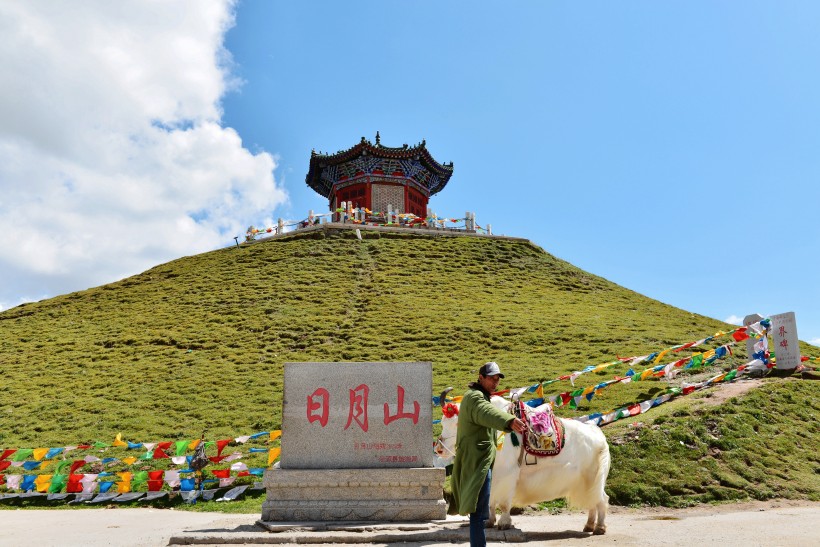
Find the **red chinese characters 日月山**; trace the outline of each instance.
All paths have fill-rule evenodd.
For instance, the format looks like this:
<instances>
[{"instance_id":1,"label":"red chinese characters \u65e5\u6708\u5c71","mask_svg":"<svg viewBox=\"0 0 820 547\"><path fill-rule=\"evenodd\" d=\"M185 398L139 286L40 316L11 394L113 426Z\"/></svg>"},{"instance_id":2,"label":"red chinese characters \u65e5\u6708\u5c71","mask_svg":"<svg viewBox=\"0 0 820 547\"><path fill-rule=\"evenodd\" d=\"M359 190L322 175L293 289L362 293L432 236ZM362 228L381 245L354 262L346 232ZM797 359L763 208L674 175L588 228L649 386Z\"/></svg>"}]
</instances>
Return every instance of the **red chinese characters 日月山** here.
<instances>
[{"instance_id":1,"label":"red chinese characters \u65e5\u6708\u5c71","mask_svg":"<svg viewBox=\"0 0 820 547\"><path fill-rule=\"evenodd\" d=\"M368 414L368 401L371 388L366 384L361 384L349 391L349 402L347 422L343 429L347 430L355 422L363 432L368 432L369 427ZM307 396L306 414L309 423L319 422L321 427L325 427L329 421L330 403L330 395L327 389L320 387ZM395 414L391 414L391 405L385 401L383 422L386 426L399 419L410 419L414 425L418 424L421 408L418 401L412 401L412 411L405 411L405 390L402 385L397 385L397 398Z\"/></svg>"}]
</instances>

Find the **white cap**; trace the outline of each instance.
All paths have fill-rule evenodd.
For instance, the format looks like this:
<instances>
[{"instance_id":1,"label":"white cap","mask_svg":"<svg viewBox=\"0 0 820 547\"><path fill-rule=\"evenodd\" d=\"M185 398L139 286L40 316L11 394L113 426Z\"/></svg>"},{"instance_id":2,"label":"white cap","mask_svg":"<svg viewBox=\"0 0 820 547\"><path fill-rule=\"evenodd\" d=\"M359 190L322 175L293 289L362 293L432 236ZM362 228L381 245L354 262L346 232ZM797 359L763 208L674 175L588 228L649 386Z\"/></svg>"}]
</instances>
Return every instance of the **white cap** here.
<instances>
[{"instance_id":1,"label":"white cap","mask_svg":"<svg viewBox=\"0 0 820 547\"><path fill-rule=\"evenodd\" d=\"M504 378L505 376L500 370L499 365L495 362L488 362L483 365L479 370L479 375L484 376L484 377L497 375L501 378Z\"/></svg>"}]
</instances>

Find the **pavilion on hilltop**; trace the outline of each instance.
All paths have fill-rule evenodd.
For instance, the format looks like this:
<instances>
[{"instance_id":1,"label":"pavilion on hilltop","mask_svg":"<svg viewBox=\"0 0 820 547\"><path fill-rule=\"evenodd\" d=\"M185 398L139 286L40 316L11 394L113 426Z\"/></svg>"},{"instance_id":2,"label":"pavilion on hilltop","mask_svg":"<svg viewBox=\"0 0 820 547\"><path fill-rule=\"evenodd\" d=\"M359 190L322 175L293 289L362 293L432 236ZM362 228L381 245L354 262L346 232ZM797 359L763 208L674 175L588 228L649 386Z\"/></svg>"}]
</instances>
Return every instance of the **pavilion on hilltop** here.
<instances>
[{"instance_id":1,"label":"pavilion on hilltop","mask_svg":"<svg viewBox=\"0 0 820 547\"><path fill-rule=\"evenodd\" d=\"M422 218L426 217L429 198L443 189L453 174L453 163L445 164L438 163L427 150L425 141L412 147L406 144L397 148L383 146L377 131L374 144L364 138L352 148L332 154L325 154L312 151L306 184L318 193L328 199L330 211L334 211L341 206L341 202L352 203L355 208L364 208L376 212L388 211L388 206L400 213L410 213Z\"/></svg>"}]
</instances>

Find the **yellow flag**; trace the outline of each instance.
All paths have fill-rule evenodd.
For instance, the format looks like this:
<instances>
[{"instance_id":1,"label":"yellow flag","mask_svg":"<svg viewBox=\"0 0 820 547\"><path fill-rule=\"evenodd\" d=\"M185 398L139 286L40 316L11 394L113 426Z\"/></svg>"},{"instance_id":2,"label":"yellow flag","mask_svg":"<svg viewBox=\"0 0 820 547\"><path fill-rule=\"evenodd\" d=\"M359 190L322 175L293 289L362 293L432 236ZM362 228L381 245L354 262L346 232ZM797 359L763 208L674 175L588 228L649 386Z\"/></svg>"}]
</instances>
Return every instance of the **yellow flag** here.
<instances>
[{"instance_id":1,"label":"yellow flag","mask_svg":"<svg viewBox=\"0 0 820 547\"><path fill-rule=\"evenodd\" d=\"M127 465L131 465L138 459L135 457L132 456L124 458L121 461L127 464Z\"/></svg>"},{"instance_id":2,"label":"yellow flag","mask_svg":"<svg viewBox=\"0 0 820 547\"><path fill-rule=\"evenodd\" d=\"M200 439L195 439L188 445L188 449L191 450L195 450L198 445L200 441Z\"/></svg>"},{"instance_id":3,"label":"yellow flag","mask_svg":"<svg viewBox=\"0 0 820 547\"><path fill-rule=\"evenodd\" d=\"M131 491L131 480L132 474L129 472L121 472L117 473L121 480L117 485L118 491L120 493L126 493Z\"/></svg>"},{"instance_id":4,"label":"yellow flag","mask_svg":"<svg viewBox=\"0 0 820 547\"><path fill-rule=\"evenodd\" d=\"M268 461L268 466L272 465L275 460L279 457L281 450L280 448L272 448L269 450Z\"/></svg>"},{"instance_id":5,"label":"yellow flag","mask_svg":"<svg viewBox=\"0 0 820 547\"><path fill-rule=\"evenodd\" d=\"M275 430L277 431L272 431L270 434L270 440L272 441L280 437L282 432L280 431L282 430Z\"/></svg>"},{"instance_id":6,"label":"yellow flag","mask_svg":"<svg viewBox=\"0 0 820 547\"><path fill-rule=\"evenodd\" d=\"M44 456L48 453L49 449L47 448L36 448L38 449L34 449L32 454L34 459L38 461L42 460Z\"/></svg>"},{"instance_id":7,"label":"yellow flag","mask_svg":"<svg viewBox=\"0 0 820 547\"><path fill-rule=\"evenodd\" d=\"M651 368L643 371L640 376L640 379L643 380L650 376L653 372L653 369Z\"/></svg>"},{"instance_id":8,"label":"yellow flag","mask_svg":"<svg viewBox=\"0 0 820 547\"><path fill-rule=\"evenodd\" d=\"M542 399L544 398L543 385L544 384L540 383L539 384L536 390L536 395L537 397Z\"/></svg>"},{"instance_id":9,"label":"yellow flag","mask_svg":"<svg viewBox=\"0 0 820 547\"><path fill-rule=\"evenodd\" d=\"M126 447L129 445L121 439L121 433L117 433L116 437L112 445L112 446L119 447Z\"/></svg>"},{"instance_id":10,"label":"yellow flag","mask_svg":"<svg viewBox=\"0 0 820 547\"><path fill-rule=\"evenodd\" d=\"M39 469L41 469L41 470L47 467L48 466L53 464L55 460L45 460L41 462Z\"/></svg>"},{"instance_id":11,"label":"yellow flag","mask_svg":"<svg viewBox=\"0 0 820 547\"><path fill-rule=\"evenodd\" d=\"M668 349L661 351L658 355L654 360L654 364L658 364L661 360L661 359L671 350Z\"/></svg>"},{"instance_id":12,"label":"yellow flag","mask_svg":"<svg viewBox=\"0 0 820 547\"><path fill-rule=\"evenodd\" d=\"M38 492L47 492L48 488L49 488L52 476L51 474L47 475L38 475L34 482L36 486Z\"/></svg>"}]
</instances>

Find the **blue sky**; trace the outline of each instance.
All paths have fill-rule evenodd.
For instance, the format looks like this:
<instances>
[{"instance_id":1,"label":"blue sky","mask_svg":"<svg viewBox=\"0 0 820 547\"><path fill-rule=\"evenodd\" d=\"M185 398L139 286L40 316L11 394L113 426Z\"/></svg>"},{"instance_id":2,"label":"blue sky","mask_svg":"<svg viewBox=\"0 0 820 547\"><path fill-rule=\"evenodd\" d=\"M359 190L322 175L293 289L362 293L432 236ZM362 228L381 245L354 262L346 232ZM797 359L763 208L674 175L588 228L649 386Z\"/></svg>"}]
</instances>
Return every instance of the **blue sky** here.
<instances>
[{"instance_id":1,"label":"blue sky","mask_svg":"<svg viewBox=\"0 0 820 547\"><path fill-rule=\"evenodd\" d=\"M817 279L820 146L820 40L816 3L761 3L695 2L500 3L267 2L243 1L225 42L244 85L224 98L224 123L238 131L245 145L278 155L278 175L291 199L278 213L287 218L304 217L308 209L326 210L326 201L303 184L311 148L333 153L380 132L384 145L414 144L424 139L436 160L456 163L449 186L430 201L437 213L459 217L468 209L497 233L527 237L551 253L593 273L663 302L719 319L796 311L801 339L820 341L820 292Z\"/></svg>"},{"instance_id":2,"label":"blue sky","mask_svg":"<svg viewBox=\"0 0 820 547\"><path fill-rule=\"evenodd\" d=\"M173 0L157 3L135 1L58 4L34 1L0 6L0 67L10 82L0 90L0 271L0 309L113 281L175 258L229 245L249 226L305 217L309 209L324 211L328 204L303 183L312 149L335 153L379 132L385 145L415 144L424 139L436 160L455 163L454 177L430 205L440 215L459 217L469 210L497 233L529 238L547 251L590 272L665 303L722 320L795 311L800 338L820 345L820 292L817 281L820 189L820 65L819 5L812 2L389 2Z\"/></svg>"}]
</instances>

